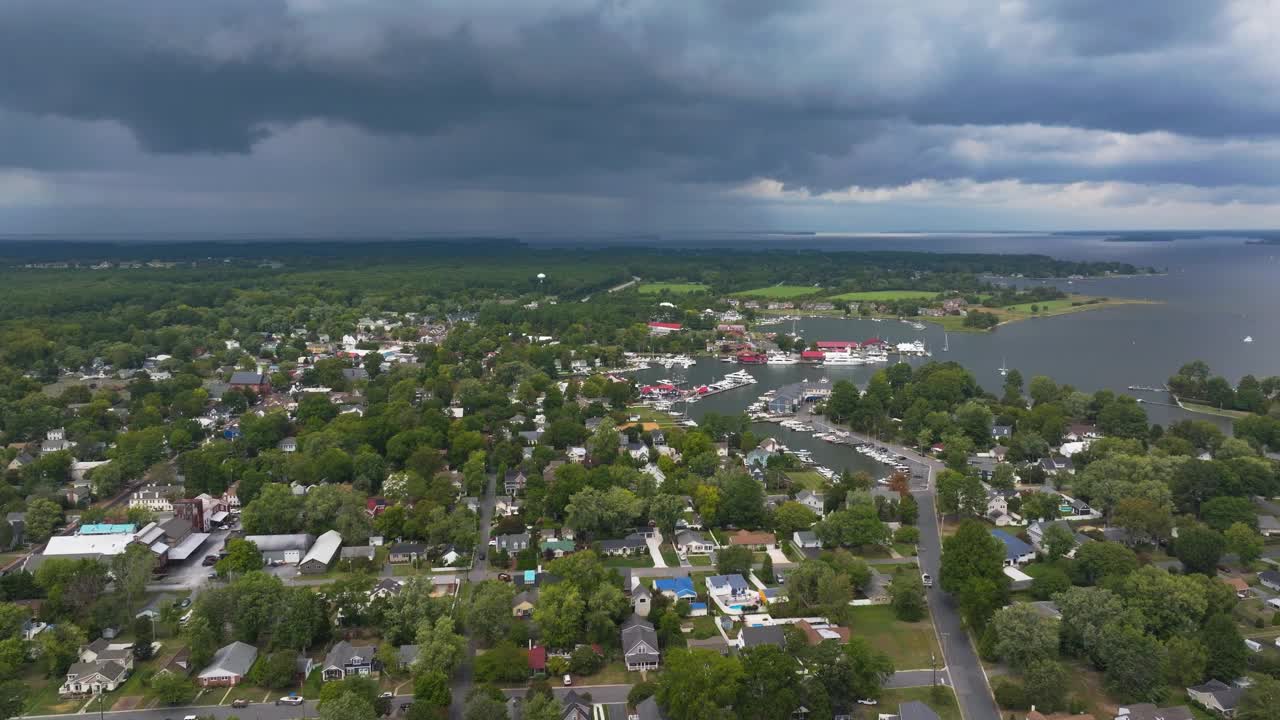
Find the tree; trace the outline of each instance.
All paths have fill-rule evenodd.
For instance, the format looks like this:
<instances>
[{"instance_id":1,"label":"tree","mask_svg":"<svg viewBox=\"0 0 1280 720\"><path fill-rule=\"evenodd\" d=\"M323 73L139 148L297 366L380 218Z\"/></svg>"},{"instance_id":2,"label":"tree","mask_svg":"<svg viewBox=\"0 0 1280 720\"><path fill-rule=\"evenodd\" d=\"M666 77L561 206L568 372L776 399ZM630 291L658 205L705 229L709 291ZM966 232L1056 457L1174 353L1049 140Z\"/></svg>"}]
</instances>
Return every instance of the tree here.
<instances>
[{"instance_id":1,"label":"tree","mask_svg":"<svg viewBox=\"0 0 1280 720\"><path fill-rule=\"evenodd\" d=\"M153 623L152 618L145 616L135 618L133 625L134 635L133 655L138 660L147 660L152 656L154 638Z\"/></svg>"},{"instance_id":2,"label":"tree","mask_svg":"<svg viewBox=\"0 0 1280 720\"><path fill-rule=\"evenodd\" d=\"M774 512L774 527L777 533L782 536L791 536L795 531L808 529L818 518L815 513L807 507L795 501L788 501L781 504Z\"/></svg>"},{"instance_id":3,"label":"tree","mask_svg":"<svg viewBox=\"0 0 1280 720\"><path fill-rule=\"evenodd\" d=\"M1111 514L1112 525L1125 529L1136 542L1153 542L1163 540L1169 536L1173 525L1171 510L1166 504L1160 504L1144 497L1125 497L1116 503Z\"/></svg>"},{"instance_id":4,"label":"tree","mask_svg":"<svg viewBox=\"0 0 1280 720\"><path fill-rule=\"evenodd\" d=\"M529 675L527 651L511 642L504 640L485 653L477 655L475 662L476 677L483 682L507 683L524 681Z\"/></svg>"},{"instance_id":5,"label":"tree","mask_svg":"<svg viewBox=\"0 0 1280 720\"><path fill-rule=\"evenodd\" d=\"M738 695L734 705L738 717L753 720L768 720L790 717L802 701L796 681L796 676L799 666L795 658L783 649L773 645L763 645L745 650L739 655L743 673Z\"/></svg>"},{"instance_id":6,"label":"tree","mask_svg":"<svg viewBox=\"0 0 1280 720\"><path fill-rule=\"evenodd\" d=\"M561 720L563 707L551 694L532 694L525 699L521 716L525 720Z\"/></svg>"},{"instance_id":7,"label":"tree","mask_svg":"<svg viewBox=\"0 0 1280 720\"><path fill-rule=\"evenodd\" d=\"M1162 569L1148 565L1128 575L1121 586L1121 593L1128 609L1135 611L1140 618L1141 627L1159 639L1179 634L1189 634L1196 630L1208 607L1208 602L1203 587L1195 580L1187 576L1173 575Z\"/></svg>"},{"instance_id":8,"label":"tree","mask_svg":"<svg viewBox=\"0 0 1280 720\"><path fill-rule=\"evenodd\" d=\"M111 557L111 571L114 578L117 591L124 596L124 610L128 615L132 615L135 604L142 599L156 563L155 556L149 547L136 543L128 545L125 552Z\"/></svg>"},{"instance_id":9,"label":"tree","mask_svg":"<svg viewBox=\"0 0 1280 720\"><path fill-rule=\"evenodd\" d=\"M215 634L208 620L200 614L193 616L187 625L186 630L191 651L191 659L193 667L203 667L209 664L218 646L218 638Z\"/></svg>"},{"instance_id":10,"label":"tree","mask_svg":"<svg viewBox=\"0 0 1280 720\"><path fill-rule=\"evenodd\" d=\"M293 494L289 486L282 483L269 483L263 487L258 497L243 508L241 519L246 534L286 534L298 532L302 527L303 498Z\"/></svg>"},{"instance_id":11,"label":"tree","mask_svg":"<svg viewBox=\"0 0 1280 720\"><path fill-rule=\"evenodd\" d=\"M507 713L505 699L500 692L493 688L476 687L467 699L463 716L464 720L492 720L496 718L507 718ZM321 720L328 720L322 717Z\"/></svg>"},{"instance_id":12,"label":"tree","mask_svg":"<svg viewBox=\"0 0 1280 720\"><path fill-rule=\"evenodd\" d=\"M1245 523L1237 522L1228 527L1224 535L1227 549L1237 555L1241 563L1247 566L1259 559L1263 548L1263 539L1255 530Z\"/></svg>"},{"instance_id":13,"label":"tree","mask_svg":"<svg viewBox=\"0 0 1280 720\"><path fill-rule=\"evenodd\" d=\"M1257 510L1249 498L1228 496L1220 496L1208 500L1201 504L1200 513L1202 520L1210 527L1218 531L1224 531L1231 525L1235 523L1243 523L1251 527L1255 527L1257 522Z\"/></svg>"},{"instance_id":14,"label":"tree","mask_svg":"<svg viewBox=\"0 0 1280 720\"><path fill-rule=\"evenodd\" d=\"M846 510L841 510L830 513L814 527L814 532L825 545L835 547L855 547L883 545L889 541L890 533L887 525L880 520L874 506L863 504L858 504Z\"/></svg>"},{"instance_id":15,"label":"tree","mask_svg":"<svg viewBox=\"0 0 1280 720\"><path fill-rule=\"evenodd\" d=\"M1165 649L1168 657L1167 682L1176 687L1188 687L1199 683L1205 679L1205 669L1208 663L1208 648L1195 636L1174 636L1165 641Z\"/></svg>"},{"instance_id":16,"label":"tree","mask_svg":"<svg viewBox=\"0 0 1280 720\"><path fill-rule=\"evenodd\" d=\"M1005 552L1003 543L989 533L983 524L975 520L964 520L955 534L944 540L941 559L940 580L943 589L951 593L959 593L972 579L985 579L1002 583Z\"/></svg>"},{"instance_id":17,"label":"tree","mask_svg":"<svg viewBox=\"0 0 1280 720\"><path fill-rule=\"evenodd\" d=\"M735 471L721 482L722 491L718 510L717 519L721 524L742 527L760 527L766 523L763 485L745 473Z\"/></svg>"},{"instance_id":18,"label":"tree","mask_svg":"<svg viewBox=\"0 0 1280 720\"><path fill-rule=\"evenodd\" d=\"M1269 720L1274 717L1275 709L1280 706L1280 680L1270 677L1263 676L1254 678L1254 685L1247 690L1242 696L1235 715L1235 720Z\"/></svg>"},{"instance_id":19,"label":"tree","mask_svg":"<svg viewBox=\"0 0 1280 720\"><path fill-rule=\"evenodd\" d=\"M1099 588L1072 588L1053 597L1061 613L1060 630L1063 651L1071 655L1088 658L1097 666L1102 666L1101 646L1104 629L1114 623L1124 624L1132 620L1132 614L1125 607L1123 600L1110 590Z\"/></svg>"},{"instance_id":20,"label":"tree","mask_svg":"<svg viewBox=\"0 0 1280 720\"><path fill-rule=\"evenodd\" d=\"M590 675L600 670L605 660L589 645L581 645L572 652L570 658L570 666L572 673L579 675Z\"/></svg>"},{"instance_id":21,"label":"tree","mask_svg":"<svg viewBox=\"0 0 1280 720\"><path fill-rule=\"evenodd\" d=\"M251 541L238 538L232 538L227 541L225 548L227 555L218 561L215 566L216 571L221 575L240 574L262 569L264 563L262 555L255 544Z\"/></svg>"},{"instance_id":22,"label":"tree","mask_svg":"<svg viewBox=\"0 0 1280 720\"><path fill-rule=\"evenodd\" d=\"M465 639L455 632L453 619L448 616L441 616L433 622L425 619L418 626L416 641L419 647L418 656L413 665L414 672L437 669L450 676L462 658L466 643Z\"/></svg>"},{"instance_id":23,"label":"tree","mask_svg":"<svg viewBox=\"0 0 1280 720\"><path fill-rule=\"evenodd\" d=\"M546 645L553 648L570 648L577 642L582 632L585 604L577 587L569 583L558 583L542 589L538 603L533 612L533 618L539 629Z\"/></svg>"},{"instance_id":24,"label":"tree","mask_svg":"<svg viewBox=\"0 0 1280 720\"><path fill-rule=\"evenodd\" d=\"M451 701L451 693L448 676L442 671L438 669L431 669L414 676L414 703L423 703L435 708L447 708ZM493 679L481 678L490 681ZM479 658L477 658L477 666L479 663Z\"/></svg>"},{"instance_id":25,"label":"tree","mask_svg":"<svg viewBox=\"0 0 1280 720\"><path fill-rule=\"evenodd\" d=\"M1066 691L1069 685L1068 673L1062 663L1048 659L1040 659L1032 662L1023 672L1025 694L1028 702L1040 710L1052 712L1066 707Z\"/></svg>"},{"instance_id":26,"label":"tree","mask_svg":"<svg viewBox=\"0 0 1280 720\"><path fill-rule=\"evenodd\" d=\"M377 716L373 703L355 692L345 692L333 699L322 703L319 708L319 714L320 720L374 720Z\"/></svg>"},{"instance_id":27,"label":"tree","mask_svg":"<svg viewBox=\"0 0 1280 720\"><path fill-rule=\"evenodd\" d=\"M920 620L927 614L927 606L922 579L915 572L904 572L896 575L890 585L889 590L892 606L897 619L907 622L915 622Z\"/></svg>"},{"instance_id":28,"label":"tree","mask_svg":"<svg viewBox=\"0 0 1280 720\"><path fill-rule=\"evenodd\" d=\"M195 689L193 683L187 678L178 673L166 672L154 674L150 681L151 689L161 702L170 705L186 704L194 695Z\"/></svg>"},{"instance_id":29,"label":"tree","mask_svg":"<svg viewBox=\"0 0 1280 720\"><path fill-rule=\"evenodd\" d=\"M21 681L14 679L0 681L0 718L9 718L22 716L27 694L26 685Z\"/></svg>"},{"instance_id":30,"label":"tree","mask_svg":"<svg viewBox=\"0 0 1280 720\"><path fill-rule=\"evenodd\" d=\"M861 699L878 699L885 680L894 672L893 664L888 656L875 650L864 638L854 637L844 647L834 643L822 643L812 649L808 664L816 681L825 689L832 704L848 706Z\"/></svg>"},{"instance_id":31,"label":"tree","mask_svg":"<svg viewBox=\"0 0 1280 720\"><path fill-rule=\"evenodd\" d=\"M728 546L718 550L716 556L716 564L717 570L721 575L736 574L746 575L752 567L753 555L752 551L747 546Z\"/></svg>"},{"instance_id":32,"label":"tree","mask_svg":"<svg viewBox=\"0 0 1280 720\"><path fill-rule=\"evenodd\" d=\"M1207 620L1201 633L1201 639L1208 651L1205 671L1208 676L1228 683L1242 675L1248 664L1248 651L1237 626L1230 616L1223 614L1217 614Z\"/></svg>"},{"instance_id":33,"label":"tree","mask_svg":"<svg viewBox=\"0 0 1280 720\"><path fill-rule=\"evenodd\" d=\"M256 681L259 685L271 689L283 689L293 684L297 665L297 651L290 649L283 649L270 653L257 665L259 676Z\"/></svg>"},{"instance_id":34,"label":"tree","mask_svg":"<svg viewBox=\"0 0 1280 720\"><path fill-rule=\"evenodd\" d=\"M1192 525L1194 526L1180 528L1178 537L1173 544L1173 553L1183 564L1187 572L1211 575L1216 573L1217 564L1226 546L1226 542L1221 534L1203 525Z\"/></svg>"},{"instance_id":35,"label":"tree","mask_svg":"<svg viewBox=\"0 0 1280 720\"><path fill-rule=\"evenodd\" d=\"M1048 557L1051 562L1056 561L1067 555L1076 545L1074 534L1069 527L1062 524L1054 523L1045 530L1043 537L1043 542Z\"/></svg>"},{"instance_id":36,"label":"tree","mask_svg":"<svg viewBox=\"0 0 1280 720\"><path fill-rule=\"evenodd\" d=\"M1137 628L1125 623L1111 623L1104 627L1099 637L1099 650L1105 666L1104 677L1107 688L1122 700L1153 702L1159 700L1164 694L1163 680L1166 673L1167 659L1164 647L1154 638L1143 633Z\"/></svg>"},{"instance_id":37,"label":"tree","mask_svg":"<svg viewBox=\"0 0 1280 720\"><path fill-rule=\"evenodd\" d=\"M1045 566L1033 579L1031 586L1032 595L1039 601L1049 600L1054 596L1071 588L1071 580L1065 571L1055 566Z\"/></svg>"},{"instance_id":38,"label":"tree","mask_svg":"<svg viewBox=\"0 0 1280 720\"><path fill-rule=\"evenodd\" d=\"M1121 544L1112 542L1093 542L1085 544L1077 550L1073 568L1083 584L1094 585L1099 584L1105 576L1124 577L1138 568L1137 556L1133 551Z\"/></svg>"},{"instance_id":39,"label":"tree","mask_svg":"<svg viewBox=\"0 0 1280 720\"><path fill-rule=\"evenodd\" d=\"M648 500L648 514L650 519L654 521L663 533L669 535L674 534L676 524L682 517L685 504L682 498L675 495L667 494L658 494Z\"/></svg>"},{"instance_id":40,"label":"tree","mask_svg":"<svg viewBox=\"0 0 1280 720\"><path fill-rule=\"evenodd\" d=\"M671 720L728 720L735 716L731 706L738 693L738 687L744 673L739 660L732 656L725 657L714 651L702 649L678 650L667 653L664 671L660 674L655 695L659 704Z\"/></svg>"},{"instance_id":41,"label":"tree","mask_svg":"<svg viewBox=\"0 0 1280 720\"><path fill-rule=\"evenodd\" d=\"M1038 661L1056 659L1059 642L1056 622L1039 614L1027 603L1015 603L996 612L992 624L997 634L995 652L1002 662L1014 669L1026 669Z\"/></svg>"},{"instance_id":42,"label":"tree","mask_svg":"<svg viewBox=\"0 0 1280 720\"><path fill-rule=\"evenodd\" d=\"M487 580L477 585L472 595L472 601L467 609L466 624L469 633L485 646L491 646L506 635L512 622L511 603L514 593L513 585L493 580Z\"/></svg>"},{"instance_id":43,"label":"tree","mask_svg":"<svg viewBox=\"0 0 1280 720\"><path fill-rule=\"evenodd\" d=\"M44 498L35 498L29 502L26 509L25 526L25 535L31 543L38 544L47 541L55 529L63 520L62 508L55 503Z\"/></svg>"}]
</instances>

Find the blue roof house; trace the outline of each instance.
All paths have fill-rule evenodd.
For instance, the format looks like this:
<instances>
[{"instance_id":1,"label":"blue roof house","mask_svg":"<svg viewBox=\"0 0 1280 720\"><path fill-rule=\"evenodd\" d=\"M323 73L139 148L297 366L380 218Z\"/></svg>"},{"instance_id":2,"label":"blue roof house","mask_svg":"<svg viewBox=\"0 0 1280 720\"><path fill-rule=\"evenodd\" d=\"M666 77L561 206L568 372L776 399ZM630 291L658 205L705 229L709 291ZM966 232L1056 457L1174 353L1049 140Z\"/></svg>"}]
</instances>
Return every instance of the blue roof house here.
<instances>
[{"instance_id":1,"label":"blue roof house","mask_svg":"<svg viewBox=\"0 0 1280 720\"><path fill-rule=\"evenodd\" d=\"M1025 564L1036 560L1036 553L1032 546L1003 530L993 529L990 534L1003 543L1005 550L1005 566L1015 566Z\"/></svg>"}]
</instances>

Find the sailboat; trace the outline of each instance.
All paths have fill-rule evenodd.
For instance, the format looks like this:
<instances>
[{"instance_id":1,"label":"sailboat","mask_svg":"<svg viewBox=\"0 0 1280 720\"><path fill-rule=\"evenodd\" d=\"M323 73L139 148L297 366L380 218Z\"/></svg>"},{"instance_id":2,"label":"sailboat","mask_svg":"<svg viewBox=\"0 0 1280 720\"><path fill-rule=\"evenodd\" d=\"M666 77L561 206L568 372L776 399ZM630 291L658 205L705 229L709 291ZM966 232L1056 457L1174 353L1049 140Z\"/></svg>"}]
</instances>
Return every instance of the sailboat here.
<instances>
[{"instance_id":1,"label":"sailboat","mask_svg":"<svg viewBox=\"0 0 1280 720\"><path fill-rule=\"evenodd\" d=\"M944 331L944 346L942 349L943 352L949 352L949 334Z\"/></svg>"},{"instance_id":2,"label":"sailboat","mask_svg":"<svg viewBox=\"0 0 1280 720\"><path fill-rule=\"evenodd\" d=\"M1002 357L1002 364L999 370L1000 375L1005 376L1008 374L1007 361Z\"/></svg>"}]
</instances>

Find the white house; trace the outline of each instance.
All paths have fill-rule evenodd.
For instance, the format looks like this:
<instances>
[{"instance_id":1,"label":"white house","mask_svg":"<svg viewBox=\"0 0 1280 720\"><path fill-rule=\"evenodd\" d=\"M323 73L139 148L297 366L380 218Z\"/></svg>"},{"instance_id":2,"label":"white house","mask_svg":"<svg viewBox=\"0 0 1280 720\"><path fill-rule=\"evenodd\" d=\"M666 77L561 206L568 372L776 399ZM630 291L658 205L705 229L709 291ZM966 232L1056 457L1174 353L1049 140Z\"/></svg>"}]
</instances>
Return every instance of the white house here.
<instances>
[{"instance_id":1,"label":"white house","mask_svg":"<svg viewBox=\"0 0 1280 720\"><path fill-rule=\"evenodd\" d=\"M676 533L674 545L677 552L682 555L694 554L699 555L708 554L714 551L716 546L713 542L704 537L702 533L690 530L684 530Z\"/></svg>"},{"instance_id":2,"label":"white house","mask_svg":"<svg viewBox=\"0 0 1280 720\"><path fill-rule=\"evenodd\" d=\"M796 547L804 549L817 548L821 548L821 542L817 537L815 533L811 531L806 530L804 531L794 531L792 540Z\"/></svg>"},{"instance_id":3,"label":"white house","mask_svg":"<svg viewBox=\"0 0 1280 720\"><path fill-rule=\"evenodd\" d=\"M824 508L825 498L824 494L814 492L808 489L804 489L796 494L796 501L810 510L820 517L824 516Z\"/></svg>"}]
</instances>

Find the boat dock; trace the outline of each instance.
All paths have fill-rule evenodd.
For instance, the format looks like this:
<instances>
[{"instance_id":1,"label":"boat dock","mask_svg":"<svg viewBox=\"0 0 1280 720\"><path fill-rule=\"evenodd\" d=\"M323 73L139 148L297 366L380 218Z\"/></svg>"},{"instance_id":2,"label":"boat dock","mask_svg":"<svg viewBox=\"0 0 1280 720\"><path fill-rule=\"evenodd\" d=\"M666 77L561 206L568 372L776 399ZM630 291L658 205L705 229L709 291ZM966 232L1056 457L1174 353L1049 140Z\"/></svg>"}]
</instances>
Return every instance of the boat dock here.
<instances>
[{"instance_id":1,"label":"boat dock","mask_svg":"<svg viewBox=\"0 0 1280 720\"><path fill-rule=\"evenodd\" d=\"M1168 386L1162 386L1158 387L1141 385L1131 385L1127 387L1127 390L1135 392L1152 392L1156 393L1165 392L1169 392Z\"/></svg>"}]
</instances>

